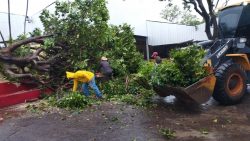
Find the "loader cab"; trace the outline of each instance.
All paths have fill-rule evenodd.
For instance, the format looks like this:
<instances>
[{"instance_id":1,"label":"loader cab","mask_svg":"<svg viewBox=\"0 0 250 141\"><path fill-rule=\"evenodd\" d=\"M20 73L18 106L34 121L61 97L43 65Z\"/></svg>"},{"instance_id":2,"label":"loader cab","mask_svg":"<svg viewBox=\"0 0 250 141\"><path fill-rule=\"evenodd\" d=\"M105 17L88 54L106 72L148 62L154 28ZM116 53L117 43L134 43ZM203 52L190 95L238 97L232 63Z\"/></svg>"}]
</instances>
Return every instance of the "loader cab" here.
<instances>
[{"instance_id":1,"label":"loader cab","mask_svg":"<svg viewBox=\"0 0 250 141\"><path fill-rule=\"evenodd\" d=\"M243 3L239 5L236 5L224 8L225 9L220 10L219 15L218 14L219 19L218 23L220 31L220 39L231 38L238 38L242 37L250 39L250 4L248 3Z\"/></svg>"}]
</instances>

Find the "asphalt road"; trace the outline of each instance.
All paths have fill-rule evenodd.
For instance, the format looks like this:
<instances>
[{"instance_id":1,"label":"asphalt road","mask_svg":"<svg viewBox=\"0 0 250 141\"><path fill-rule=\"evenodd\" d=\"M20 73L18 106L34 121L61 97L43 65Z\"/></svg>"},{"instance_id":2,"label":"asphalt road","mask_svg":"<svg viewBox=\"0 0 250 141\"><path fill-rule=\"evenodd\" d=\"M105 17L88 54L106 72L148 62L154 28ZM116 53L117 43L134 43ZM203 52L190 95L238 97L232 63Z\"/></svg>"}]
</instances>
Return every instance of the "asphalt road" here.
<instances>
[{"instance_id":1,"label":"asphalt road","mask_svg":"<svg viewBox=\"0 0 250 141\"><path fill-rule=\"evenodd\" d=\"M250 95L247 95L241 103L233 106L221 106L212 99L207 103L199 107L192 108L187 105L183 105L174 101L171 97L164 100L160 99L156 99L157 106L150 108L140 108L120 103L116 103L106 102L96 106L93 106L80 113L74 113L57 111L53 112L47 111L42 114L34 114L24 111L14 111L6 109L0 111L0 113L4 119L0 124L0 141L165 141L170 136L165 136L158 130L163 129L169 129L174 132L173 138L167 140L180 141L250 141Z\"/></svg>"}]
</instances>

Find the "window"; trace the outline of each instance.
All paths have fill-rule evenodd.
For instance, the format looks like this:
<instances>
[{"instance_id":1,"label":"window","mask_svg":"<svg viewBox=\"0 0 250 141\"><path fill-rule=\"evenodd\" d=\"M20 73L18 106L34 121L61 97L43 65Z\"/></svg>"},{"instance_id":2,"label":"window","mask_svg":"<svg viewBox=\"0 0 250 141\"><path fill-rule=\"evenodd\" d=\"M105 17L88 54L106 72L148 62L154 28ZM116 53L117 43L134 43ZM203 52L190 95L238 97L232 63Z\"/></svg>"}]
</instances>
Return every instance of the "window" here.
<instances>
[{"instance_id":1,"label":"window","mask_svg":"<svg viewBox=\"0 0 250 141\"><path fill-rule=\"evenodd\" d=\"M235 36L239 21L239 19L240 19L243 7L242 6L238 6L236 7L230 7L220 12L219 17L219 26L221 33L222 37L226 38L230 38Z\"/></svg>"},{"instance_id":2,"label":"window","mask_svg":"<svg viewBox=\"0 0 250 141\"><path fill-rule=\"evenodd\" d=\"M248 37L249 39L250 35L250 5L246 5L248 6L245 6L243 12L242 11L242 16L241 16L239 25L237 33L238 38L239 37L243 37L241 36Z\"/></svg>"}]
</instances>

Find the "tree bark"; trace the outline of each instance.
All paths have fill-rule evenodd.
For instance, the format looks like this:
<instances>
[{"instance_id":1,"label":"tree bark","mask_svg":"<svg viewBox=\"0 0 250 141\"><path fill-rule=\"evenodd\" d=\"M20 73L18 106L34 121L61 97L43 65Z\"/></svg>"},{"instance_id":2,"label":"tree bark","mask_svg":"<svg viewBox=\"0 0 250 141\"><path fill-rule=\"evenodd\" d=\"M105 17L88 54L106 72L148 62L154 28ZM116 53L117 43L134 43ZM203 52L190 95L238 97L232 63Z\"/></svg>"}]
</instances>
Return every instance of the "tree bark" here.
<instances>
[{"instance_id":1,"label":"tree bark","mask_svg":"<svg viewBox=\"0 0 250 141\"><path fill-rule=\"evenodd\" d=\"M212 39L216 39L218 36L218 26L216 18L216 16L213 9L214 9L213 1L209 0L207 0L209 12L210 19L210 21L211 19L210 24L213 25L213 34ZM219 0L218 0L216 6L217 7Z\"/></svg>"},{"instance_id":2,"label":"tree bark","mask_svg":"<svg viewBox=\"0 0 250 141\"><path fill-rule=\"evenodd\" d=\"M17 42L11 45L6 48L0 50L0 53L3 53L8 54L9 52L9 54L21 46L29 43L34 42L42 44L43 42L43 40L40 40L44 38L54 36L52 35L43 35L45 36L41 36L33 37L23 40Z\"/></svg>"},{"instance_id":3,"label":"tree bark","mask_svg":"<svg viewBox=\"0 0 250 141\"><path fill-rule=\"evenodd\" d=\"M205 8L202 0L197 0L200 10L201 9L202 13L201 17L202 15L203 18L205 22L205 31L207 35L208 39L211 39L209 40L213 39L213 35L212 35L210 26L211 22L211 18L209 14L208 13ZM207 0L208 2L208 6L211 7L213 6L211 5L209 5L209 1L211 0Z\"/></svg>"}]
</instances>

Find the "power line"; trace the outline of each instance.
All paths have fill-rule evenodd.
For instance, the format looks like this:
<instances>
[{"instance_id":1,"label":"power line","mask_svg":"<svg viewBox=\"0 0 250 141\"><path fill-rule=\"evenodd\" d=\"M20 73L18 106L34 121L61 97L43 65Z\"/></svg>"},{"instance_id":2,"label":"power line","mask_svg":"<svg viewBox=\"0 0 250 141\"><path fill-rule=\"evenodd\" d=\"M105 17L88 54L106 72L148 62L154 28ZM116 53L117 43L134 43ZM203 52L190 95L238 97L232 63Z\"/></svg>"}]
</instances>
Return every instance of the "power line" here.
<instances>
[{"instance_id":1,"label":"power line","mask_svg":"<svg viewBox=\"0 0 250 141\"><path fill-rule=\"evenodd\" d=\"M31 17L39 13L45 9L46 9L55 3L57 1L55 1L45 7L41 10L32 15Z\"/></svg>"},{"instance_id":2,"label":"power line","mask_svg":"<svg viewBox=\"0 0 250 141\"><path fill-rule=\"evenodd\" d=\"M9 14L11 15L24 16L26 15L24 15L12 13ZM8 12L0 12L0 13L4 14L8 14Z\"/></svg>"},{"instance_id":3,"label":"power line","mask_svg":"<svg viewBox=\"0 0 250 141\"><path fill-rule=\"evenodd\" d=\"M55 1L51 3L45 7L41 10L32 15L31 17L39 13L45 9L46 9L55 3L57 1ZM26 16L24 15L14 13L10 13L10 15L15 15L22 16ZM4 14L8 14L8 12L1 12L0 10L0 13Z\"/></svg>"}]
</instances>

